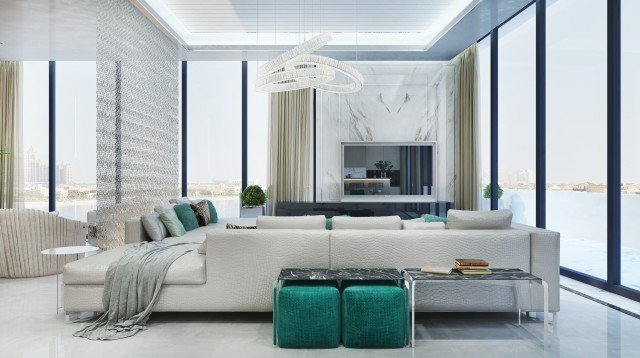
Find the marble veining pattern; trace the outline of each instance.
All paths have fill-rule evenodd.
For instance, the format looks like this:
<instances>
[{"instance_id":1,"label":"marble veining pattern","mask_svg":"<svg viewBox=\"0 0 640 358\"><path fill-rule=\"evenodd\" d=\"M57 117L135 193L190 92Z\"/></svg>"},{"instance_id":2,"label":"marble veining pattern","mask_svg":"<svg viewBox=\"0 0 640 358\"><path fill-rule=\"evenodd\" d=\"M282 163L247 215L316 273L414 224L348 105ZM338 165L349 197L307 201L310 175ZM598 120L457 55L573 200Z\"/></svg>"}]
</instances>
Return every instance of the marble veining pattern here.
<instances>
[{"instance_id":1,"label":"marble veining pattern","mask_svg":"<svg viewBox=\"0 0 640 358\"><path fill-rule=\"evenodd\" d=\"M340 201L341 151L341 142L350 141L406 142L415 141L437 141L439 162L437 180L439 200L452 200L453 178L453 97L453 77L445 64L424 62L361 62L352 64L362 72L365 79L365 86L360 92L352 94L337 94L318 92L317 96L317 197L319 201Z\"/></svg>"},{"instance_id":2,"label":"marble veining pattern","mask_svg":"<svg viewBox=\"0 0 640 358\"><path fill-rule=\"evenodd\" d=\"M278 280L401 280L404 278L397 269L379 269L375 268L369 269L363 269L359 268L355 269L317 269L295 268L285 268L281 270Z\"/></svg>"},{"instance_id":3,"label":"marble veining pattern","mask_svg":"<svg viewBox=\"0 0 640 358\"><path fill-rule=\"evenodd\" d=\"M403 271L414 280L448 281L541 281L541 279L536 276L519 269L498 269L491 268L491 274L481 275L465 275L454 269L452 271L450 275L427 273L420 272L420 269L414 268L410 268Z\"/></svg>"}]
</instances>

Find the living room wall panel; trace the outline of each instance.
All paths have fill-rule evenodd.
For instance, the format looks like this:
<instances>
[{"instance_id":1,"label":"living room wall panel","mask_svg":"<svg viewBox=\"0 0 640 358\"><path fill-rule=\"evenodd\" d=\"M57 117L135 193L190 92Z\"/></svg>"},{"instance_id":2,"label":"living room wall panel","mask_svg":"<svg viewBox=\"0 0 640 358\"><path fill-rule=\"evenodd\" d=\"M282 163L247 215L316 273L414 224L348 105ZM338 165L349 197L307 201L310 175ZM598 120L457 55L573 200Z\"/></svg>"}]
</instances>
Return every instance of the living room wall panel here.
<instances>
[{"instance_id":1,"label":"living room wall panel","mask_svg":"<svg viewBox=\"0 0 640 358\"><path fill-rule=\"evenodd\" d=\"M179 61L179 51L177 46L126 0L101 0L97 4L97 175L98 245L105 250L124 244L124 223L126 219L151 211L154 205L166 202L169 197L179 195Z\"/></svg>"},{"instance_id":2,"label":"living room wall panel","mask_svg":"<svg viewBox=\"0 0 640 358\"><path fill-rule=\"evenodd\" d=\"M341 142L350 141L405 142L410 141L438 141L438 160L437 177L438 201L453 201L453 88L454 74L452 68L442 63L426 62L359 62L351 64L363 73L365 82L362 91L352 94L337 94L318 91L316 107L316 181L316 197L318 201L340 201L341 151Z\"/></svg>"}]
</instances>

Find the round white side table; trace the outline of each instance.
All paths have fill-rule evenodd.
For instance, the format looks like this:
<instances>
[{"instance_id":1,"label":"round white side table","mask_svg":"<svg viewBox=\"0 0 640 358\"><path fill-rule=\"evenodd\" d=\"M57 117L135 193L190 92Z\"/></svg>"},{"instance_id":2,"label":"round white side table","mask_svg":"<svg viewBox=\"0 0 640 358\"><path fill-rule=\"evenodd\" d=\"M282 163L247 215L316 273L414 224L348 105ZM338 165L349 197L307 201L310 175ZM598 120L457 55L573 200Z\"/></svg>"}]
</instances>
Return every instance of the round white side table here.
<instances>
[{"instance_id":1,"label":"round white side table","mask_svg":"<svg viewBox=\"0 0 640 358\"><path fill-rule=\"evenodd\" d=\"M57 271L60 272L60 257L66 255L76 255L76 260L80 259L79 258L80 254L85 254L99 251L99 248L94 246L84 245L86 246L73 246L52 248L40 251L42 255L57 255ZM59 280L60 276L60 273L56 273L56 314L62 307L60 303L63 301L60 292L60 284Z\"/></svg>"}]
</instances>

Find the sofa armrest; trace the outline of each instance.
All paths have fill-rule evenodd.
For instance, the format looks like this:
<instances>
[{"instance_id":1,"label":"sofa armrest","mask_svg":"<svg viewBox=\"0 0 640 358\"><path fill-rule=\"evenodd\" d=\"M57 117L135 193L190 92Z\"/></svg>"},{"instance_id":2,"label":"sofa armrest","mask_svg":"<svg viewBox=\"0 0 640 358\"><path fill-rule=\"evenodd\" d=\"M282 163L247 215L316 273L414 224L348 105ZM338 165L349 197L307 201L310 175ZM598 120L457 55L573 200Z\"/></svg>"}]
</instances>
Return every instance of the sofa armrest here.
<instances>
[{"instance_id":1,"label":"sofa armrest","mask_svg":"<svg viewBox=\"0 0 640 358\"><path fill-rule=\"evenodd\" d=\"M529 232L530 236L530 273L541 278L546 281L549 287L549 311L556 312L560 310L560 282L560 233L544 229L518 224L513 224L512 228ZM542 302L542 298L543 292L542 287L536 286L531 288L535 298L532 302ZM535 307L537 310L542 311L542 307Z\"/></svg>"},{"instance_id":2,"label":"sofa armrest","mask_svg":"<svg viewBox=\"0 0 640 358\"><path fill-rule=\"evenodd\" d=\"M142 224L140 218L134 218L125 221L125 244L138 243L145 241L150 241L150 239L146 233Z\"/></svg>"}]
</instances>

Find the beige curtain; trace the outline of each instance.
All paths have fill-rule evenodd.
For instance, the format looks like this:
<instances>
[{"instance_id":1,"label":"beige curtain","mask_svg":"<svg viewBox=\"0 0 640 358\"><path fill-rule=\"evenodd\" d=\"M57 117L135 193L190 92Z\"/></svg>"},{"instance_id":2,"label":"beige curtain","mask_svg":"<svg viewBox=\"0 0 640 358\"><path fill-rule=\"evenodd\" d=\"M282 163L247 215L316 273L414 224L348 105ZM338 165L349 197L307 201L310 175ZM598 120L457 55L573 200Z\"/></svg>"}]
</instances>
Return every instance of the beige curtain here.
<instances>
[{"instance_id":1,"label":"beige curtain","mask_svg":"<svg viewBox=\"0 0 640 358\"><path fill-rule=\"evenodd\" d=\"M456 74L455 121L454 125L455 141L455 205L457 209L466 210L477 210L478 208L479 172L478 147L479 135L477 105L477 92L476 45L474 44L459 55L453 60Z\"/></svg>"},{"instance_id":2,"label":"beige curtain","mask_svg":"<svg viewBox=\"0 0 640 358\"><path fill-rule=\"evenodd\" d=\"M0 183L0 208L21 208L22 201L19 197L22 192L22 175L23 169L20 164L21 154L22 123L21 112L21 63L17 61L0 61Z\"/></svg>"},{"instance_id":3,"label":"beige curtain","mask_svg":"<svg viewBox=\"0 0 640 358\"><path fill-rule=\"evenodd\" d=\"M277 203L285 201L308 201L311 193L312 153L312 108L311 97L312 91L308 89L294 91L270 94L268 173L267 183L270 215L275 215Z\"/></svg>"}]
</instances>

